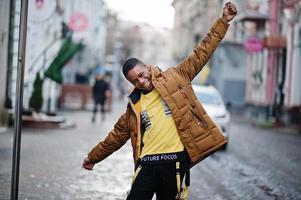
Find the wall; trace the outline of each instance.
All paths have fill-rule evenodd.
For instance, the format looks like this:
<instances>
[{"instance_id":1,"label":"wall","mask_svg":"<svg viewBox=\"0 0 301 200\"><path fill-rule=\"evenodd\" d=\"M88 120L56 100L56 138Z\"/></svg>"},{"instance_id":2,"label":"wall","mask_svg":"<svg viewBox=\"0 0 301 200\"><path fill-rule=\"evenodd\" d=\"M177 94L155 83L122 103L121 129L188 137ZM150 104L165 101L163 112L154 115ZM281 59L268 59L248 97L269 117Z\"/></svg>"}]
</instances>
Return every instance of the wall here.
<instances>
[{"instance_id":1,"label":"wall","mask_svg":"<svg viewBox=\"0 0 301 200\"><path fill-rule=\"evenodd\" d=\"M4 116L1 114L4 107L4 104L6 96L6 89L7 69L8 59L7 61L8 55L8 50L9 30L9 20L10 12L9 14L10 8L10 1L0 1L0 53L0 78L1 82L0 87L0 125L3 120Z\"/></svg>"}]
</instances>

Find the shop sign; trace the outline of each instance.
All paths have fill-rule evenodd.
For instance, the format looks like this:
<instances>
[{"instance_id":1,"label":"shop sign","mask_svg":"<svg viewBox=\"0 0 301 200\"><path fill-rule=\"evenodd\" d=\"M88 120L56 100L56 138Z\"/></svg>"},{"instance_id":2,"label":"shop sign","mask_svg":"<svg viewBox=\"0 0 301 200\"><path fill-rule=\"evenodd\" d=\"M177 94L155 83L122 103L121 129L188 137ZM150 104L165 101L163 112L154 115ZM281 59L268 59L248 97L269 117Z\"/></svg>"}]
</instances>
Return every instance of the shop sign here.
<instances>
[{"instance_id":1,"label":"shop sign","mask_svg":"<svg viewBox=\"0 0 301 200\"><path fill-rule=\"evenodd\" d=\"M70 19L68 25L71 30L75 32L81 32L87 29L89 24L87 16L82 13L78 12L74 14L70 17Z\"/></svg>"},{"instance_id":2,"label":"shop sign","mask_svg":"<svg viewBox=\"0 0 301 200\"><path fill-rule=\"evenodd\" d=\"M245 48L247 52L259 52L263 49L263 45L262 41L258 38L254 37L250 38L248 38L244 43L244 48Z\"/></svg>"}]
</instances>

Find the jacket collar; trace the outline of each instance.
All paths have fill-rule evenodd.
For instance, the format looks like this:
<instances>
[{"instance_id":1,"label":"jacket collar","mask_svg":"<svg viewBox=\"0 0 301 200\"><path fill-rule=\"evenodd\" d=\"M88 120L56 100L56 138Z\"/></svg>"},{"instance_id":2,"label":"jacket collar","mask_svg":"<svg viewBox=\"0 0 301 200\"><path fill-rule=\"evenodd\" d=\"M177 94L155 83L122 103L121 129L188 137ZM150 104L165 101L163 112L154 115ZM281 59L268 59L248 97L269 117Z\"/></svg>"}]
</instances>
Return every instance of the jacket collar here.
<instances>
[{"instance_id":1,"label":"jacket collar","mask_svg":"<svg viewBox=\"0 0 301 200\"><path fill-rule=\"evenodd\" d=\"M138 89L135 88L128 97L129 97L130 101L132 101L133 104L135 104L140 100L141 94L142 91Z\"/></svg>"},{"instance_id":2,"label":"jacket collar","mask_svg":"<svg viewBox=\"0 0 301 200\"><path fill-rule=\"evenodd\" d=\"M152 81L153 81L157 78L162 75L162 71L159 67L152 65L149 66L151 67Z\"/></svg>"}]
</instances>

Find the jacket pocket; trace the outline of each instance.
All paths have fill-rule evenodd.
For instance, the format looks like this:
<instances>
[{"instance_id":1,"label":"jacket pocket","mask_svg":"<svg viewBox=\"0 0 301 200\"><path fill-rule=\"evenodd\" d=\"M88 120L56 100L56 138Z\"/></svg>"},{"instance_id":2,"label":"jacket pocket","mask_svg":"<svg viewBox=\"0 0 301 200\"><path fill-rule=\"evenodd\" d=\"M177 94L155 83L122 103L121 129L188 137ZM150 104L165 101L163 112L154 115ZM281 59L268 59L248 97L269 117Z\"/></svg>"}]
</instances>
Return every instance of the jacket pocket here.
<instances>
[{"instance_id":1,"label":"jacket pocket","mask_svg":"<svg viewBox=\"0 0 301 200\"><path fill-rule=\"evenodd\" d=\"M194 119L197 123L199 125L203 128L207 129L208 128L208 124L207 123L202 116L200 116L191 108L190 110L192 114Z\"/></svg>"}]
</instances>

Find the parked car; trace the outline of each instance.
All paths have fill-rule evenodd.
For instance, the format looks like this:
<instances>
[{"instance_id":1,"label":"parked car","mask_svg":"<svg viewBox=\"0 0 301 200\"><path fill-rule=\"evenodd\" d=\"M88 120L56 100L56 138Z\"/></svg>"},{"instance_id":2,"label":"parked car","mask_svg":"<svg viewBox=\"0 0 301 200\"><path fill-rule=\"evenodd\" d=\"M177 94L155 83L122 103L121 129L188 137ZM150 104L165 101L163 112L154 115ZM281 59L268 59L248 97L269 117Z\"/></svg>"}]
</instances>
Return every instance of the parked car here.
<instances>
[{"instance_id":1,"label":"parked car","mask_svg":"<svg viewBox=\"0 0 301 200\"><path fill-rule=\"evenodd\" d=\"M193 84L193 88L198 99L202 104L204 108L207 113L216 124L217 124L221 131L228 140L229 142L230 117L231 119L230 114L226 108L226 107L220 93L216 88L212 86L208 86L198 85ZM226 148L226 145L223 147Z\"/></svg>"}]
</instances>

